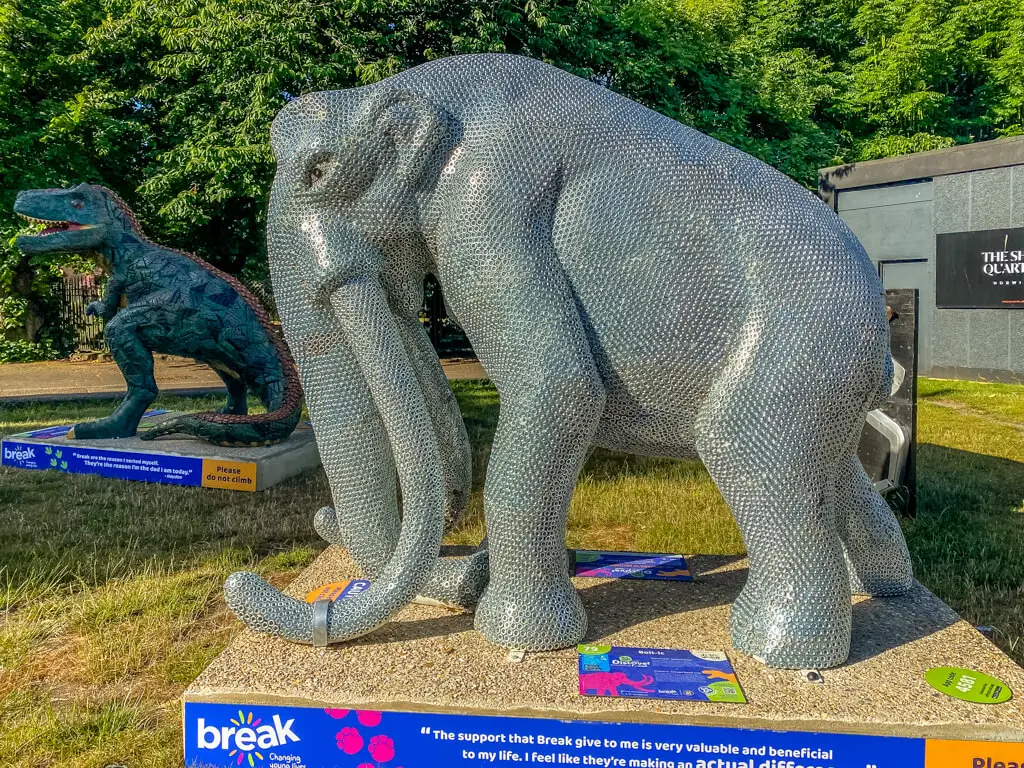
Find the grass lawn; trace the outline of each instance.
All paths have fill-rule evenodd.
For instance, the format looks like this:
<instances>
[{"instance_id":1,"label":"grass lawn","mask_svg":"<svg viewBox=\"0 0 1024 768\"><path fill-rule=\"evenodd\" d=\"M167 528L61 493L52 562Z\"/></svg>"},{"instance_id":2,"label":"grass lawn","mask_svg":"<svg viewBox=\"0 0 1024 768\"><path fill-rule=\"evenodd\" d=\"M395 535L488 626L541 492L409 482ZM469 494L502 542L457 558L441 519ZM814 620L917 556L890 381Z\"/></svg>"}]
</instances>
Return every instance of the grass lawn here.
<instances>
[{"instance_id":1,"label":"grass lawn","mask_svg":"<svg viewBox=\"0 0 1024 768\"><path fill-rule=\"evenodd\" d=\"M51 473L0 469L0 755L12 766L102 767L110 763L149 768L182 765L179 694L240 628L220 599L220 585L227 574L241 567L257 569L282 586L323 547L311 526L312 513L330 500L326 479L320 470L259 494L161 486ZM995 642L1024 664L1024 387L931 380L920 381L919 514L905 528L919 579L974 623L995 626ZM742 553L742 541L720 497L700 463L638 458L596 451L578 483L569 521L569 545L599 548L718 553ZM454 383L475 448L476 487L468 517L449 543L477 543L483 534L481 482L497 413L496 394L479 381ZM113 404L101 402L0 406L0 435L105 415ZM197 411L219 405L218 398L166 398L156 406Z\"/></svg>"}]
</instances>

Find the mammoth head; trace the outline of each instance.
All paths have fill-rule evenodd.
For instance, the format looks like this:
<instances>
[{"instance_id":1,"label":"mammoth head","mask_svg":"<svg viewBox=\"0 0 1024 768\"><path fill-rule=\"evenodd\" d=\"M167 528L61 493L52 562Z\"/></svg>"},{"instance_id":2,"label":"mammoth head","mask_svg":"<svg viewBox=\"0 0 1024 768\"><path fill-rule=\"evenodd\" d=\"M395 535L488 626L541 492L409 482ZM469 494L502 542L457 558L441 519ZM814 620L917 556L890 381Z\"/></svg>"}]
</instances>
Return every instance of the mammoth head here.
<instances>
[{"instance_id":1,"label":"mammoth head","mask_svg":"<svg viewBox=\"0 0 1024 768\"><path fill-rule=\"evenodd\" d=\"M415 248L418 234L415 193L425 185L437 164L438 150L450 121L444 113L424 97L409 90L383 84L345 91L314 93L289 103L273 122L270 139L278 163L268 220L273 231L289 228L305 241L313 256L311 277L319 278L318 291L327 295L341 280L381 272L383 252L400 248L407 260L409 250Z\"/></svg>"},{"instance_id":2,"label":"mammoth head","mask_svg":"<svg viewBox=\"0 0 1024 768\"><path fill-rule=\"evenodd\" d=\"M426 251L419 229L417 195L428 185L448 123L442 112L421 96L387 82L366 88L311 94L289 104L274 121L270 135L278 164L268 211L268 259L281 323L299 369L323 464L330 480L339 518L321 515L319 525L340 530L340 538L375 580L370 590L332 605L317 619L310 605L283 596L253 574L234 574L224 587L229 606L247 623L304 642L333 642L371 631L417 594L437 568L447 500L468 493L470 454L465 428L438 361L418 321ZM431 355L436 377L423 376L426 355ZM397 511L396 479L401 491L401 522ZM417 332L426 343L426 351L417 345Z\"/></svg>"}]
</instances>

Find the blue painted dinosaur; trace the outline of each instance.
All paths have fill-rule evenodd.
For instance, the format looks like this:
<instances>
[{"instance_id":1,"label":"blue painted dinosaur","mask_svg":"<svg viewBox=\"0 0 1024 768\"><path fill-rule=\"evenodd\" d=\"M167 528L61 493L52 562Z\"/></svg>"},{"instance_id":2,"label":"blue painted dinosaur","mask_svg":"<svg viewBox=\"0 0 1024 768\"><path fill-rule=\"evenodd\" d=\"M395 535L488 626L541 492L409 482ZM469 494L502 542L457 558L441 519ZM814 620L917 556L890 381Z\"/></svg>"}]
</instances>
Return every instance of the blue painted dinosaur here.
<instances>
[{"instance_id":1,"label":"blue painted dinosaur","mask_svg":"<svg viewBox=\"0 0 1024 768\"><path fill-rule=\"evenodd\" d=\"M25 253L94 253L109 276L103 298L88 305L87 312L104 319L106 341L128 385L127 396L109 416L74 426L69 438L117 438L135 435L142 416L158 395L153 370L153 352L188 357L211 366L227 386L228 403L221 411L187 414L168 420L142 433L143 440L181 432L221 445L268 445L288 438L300 418L302 403L300 383L290 352L257 299L236 279L191 254L154 243L144 233L131 209L114 193L103 186L82 184L69 189L25 190L18 195L13 209L24 218L46 226L38 233L17 237L16 246ZM247 391L256 394L268 412L252 416L247 413Z\"/></svg>"}]
</instances>

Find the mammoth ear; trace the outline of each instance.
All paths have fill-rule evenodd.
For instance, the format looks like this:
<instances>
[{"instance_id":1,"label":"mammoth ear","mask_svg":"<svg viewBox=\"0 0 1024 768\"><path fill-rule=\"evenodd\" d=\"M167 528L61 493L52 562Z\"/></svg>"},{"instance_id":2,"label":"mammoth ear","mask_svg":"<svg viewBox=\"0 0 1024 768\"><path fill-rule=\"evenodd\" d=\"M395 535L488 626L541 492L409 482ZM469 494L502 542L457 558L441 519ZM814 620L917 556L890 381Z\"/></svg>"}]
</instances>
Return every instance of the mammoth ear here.
<instances>
[{"instance_id":1,"label":"mammoth ear","mask_svg":"<svg viewBox=\"0 0 1024 768\"><path fill-rule=\"evenodd\" d=\"M439 109L420 95L406 89L382 88L373 93L365 106L359 121L362 132L367 135L380 137L393 146L397 155L399 173L406 181L415 182L424 174L443 133L445 119Z\"/></svg>"}]
</instances>

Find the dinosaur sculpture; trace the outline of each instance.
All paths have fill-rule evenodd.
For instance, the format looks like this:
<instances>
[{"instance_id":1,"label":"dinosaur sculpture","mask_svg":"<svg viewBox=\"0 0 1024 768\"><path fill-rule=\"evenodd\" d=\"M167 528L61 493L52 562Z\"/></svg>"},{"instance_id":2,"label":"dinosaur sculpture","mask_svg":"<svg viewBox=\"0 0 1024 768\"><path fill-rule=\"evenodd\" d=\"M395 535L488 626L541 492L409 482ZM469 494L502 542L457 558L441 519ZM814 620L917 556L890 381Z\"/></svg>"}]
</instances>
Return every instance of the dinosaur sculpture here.
<instances>
[{"instance_id":1,"label":"dinosaur sculpture","mask_svg":"<svg viewBox=\"0 0 1024 768\"><path fill-rule=\"evenodd\" d=\"M349 599L311 605L284 596L253 573L234 573L224 586L228 604L248 626L299 642L325 644L371 632L417 595L475 608L475 626L495 644L532 651L574 646L584 638L587 617L569 578L565 545L567 512L577 475L592 444L639 454L701 458L738 521L749 555L749 578L731 611L734 646L774 666L823 668L846 660L851 638L851 591L895 596L913 584L908 552L896 519L870 482L854 454L866 413L888 397L892 373L882 284L861 245L836 215L812 194L762 162L599 86L533 60L509 55L470 55L433 61L364 88L308 94L288 104L275 119L270 135L278 164L269 206L268 245L272 279L286 337L294 350L336 507L319 511L314 524L328 542L343 544L373 581L370 589ZM443 374L416 318L427 272L434 274L500 396L500 415L483 490L488 547L466 559L438 558L444 522L463 502L470 472L467 436Z\"/></svg>"},{"instance_id":2,"label":"dinosaur sculpture","mask_svg":"<svg viewBox=\"0 0 1024 768\"><path fill-rule=\"evenodd\" d=\"M110 416L74 426L68 438L117 438L135 435L141 417L157 395L152 353L156 352L189 357L212 366L229 391L227 406L220 412L186 414L156 425L141 436L146 440L180 432L222 445L268 445L288 438L301 415L301 388L289 350L257 300L238 281L191 254L158 245L147 238L127 205L108 188L83 183L70 189L25 190L18 195L13 210L30 221L47 225L38 234L18 236L15 245L25 253L95 253L109 277L103 298L87 306L87 312L106 321L104 332L109 348L128 385L126 397ZM266 414L248 415L246 394L251 389L266 407ZM127 307L119 311L122 296L127 299Z\"/></svg>"}]
</instances>

